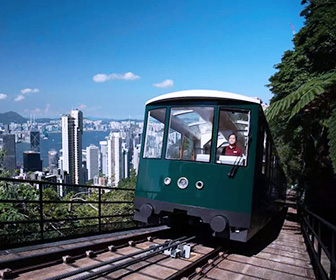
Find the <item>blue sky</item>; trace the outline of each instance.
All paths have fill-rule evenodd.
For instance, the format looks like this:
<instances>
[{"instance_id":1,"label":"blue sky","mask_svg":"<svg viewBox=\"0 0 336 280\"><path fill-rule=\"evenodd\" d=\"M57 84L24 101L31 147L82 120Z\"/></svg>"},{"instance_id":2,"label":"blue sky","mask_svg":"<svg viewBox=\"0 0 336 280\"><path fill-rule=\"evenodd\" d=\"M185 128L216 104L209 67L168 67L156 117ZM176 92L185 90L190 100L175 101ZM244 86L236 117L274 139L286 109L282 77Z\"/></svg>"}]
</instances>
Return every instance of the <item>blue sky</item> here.
<instances>
[{"instance_id":1,"label":"blue sky","mask_svg":"<svg viewBox=\"0 0 336 280\"><path fill-rule=\"evenodd\" d=\"M35 112L36 117L56 117L74 108L80 108L86 116L122 118L126 117L143 118L144 102L153 97L173 91L192 89L214 89L261 97L266 104L273 95L265 86L274 71L273 65L279 63L284 51L293 48L290 22L297 31L303 26L303 20L299 15L303 7L300 0L259 0L255 1L201 0L109 0L103 1L83 0L79 1L69 0L0 0L0 112L15 111L25 116Z\"/></svg>"}]
</instances>

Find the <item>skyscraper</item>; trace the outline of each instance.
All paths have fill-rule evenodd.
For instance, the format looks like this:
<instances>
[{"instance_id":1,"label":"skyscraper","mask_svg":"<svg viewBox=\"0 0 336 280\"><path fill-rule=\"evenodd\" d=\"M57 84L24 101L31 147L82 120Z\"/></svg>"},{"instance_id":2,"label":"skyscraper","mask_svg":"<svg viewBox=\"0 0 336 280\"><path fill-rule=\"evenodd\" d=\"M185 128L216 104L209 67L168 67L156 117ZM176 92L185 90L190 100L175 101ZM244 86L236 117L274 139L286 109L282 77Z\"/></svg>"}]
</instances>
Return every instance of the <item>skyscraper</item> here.
<instances>
[{"instance_id":1,"label":"skyscraper","mask_svg":"<svg viewBox=\"0 0 336 280\"><path fill-rule=\"evenodd\" d=\"M108 147L108 156L107 173L109 184L117 187L119 182L122 177L123 171L123 166L122 161L123 163L122 146L122 140L120 134L121 133L115 132L111 133L107 141Z\"/></svg>"},{"instance_id":2,"label":"skyscraper","mask_svg":"<svg viewBox=\"0 0 336 280\"><path fill-rule=\"evenodd\" d=\"M2 142L2 149L5 153L3 159L3 166L5 170L13 171L16 167L16 152L15 139L15 135L13 134L3 134L2 136L1 134Z\"/></svg>"},{"instance_id":3,"label":"skyscraper","mask_svg":"<svg viewBox=\"0 0 336 280\"><path fill-rule=\"evenodd\" d=\"M99 150L97 146L91 144L91 145L86 148L87 158L88 179L89 180L93 179L94 177L99 175Z\"/></svg>"},{"instance_id":4,"label":"skyscraper","mask_svg":"<svg viewBox=\"0 0 336 280\"><path fill-rule=\"evenodd\" d=\"M122 178L126 178L129 177L129 150L125 147L127 146L126 143L123 143L122 146L122 164L121 169Z\"/></svg>"},{"instance_id":5,"label":"skyscraper","mask_svg":"<svg viewBox=\"0 0 336 280\"><path fill-rule=\"evenodd\" d=\"M82 146L83 124L83 113L79 110L73 110L68 114L62 116L62 140L63 166L63 170L68 172L70 181L69 183L78 184L83 184L82 167Z\"/></svg>"},{"instance_id":6,"label":"skyscraper","mask_svg":"<svg viewBox=\"0 0 336 280\"><path fill-rule=\"evenodd\" d=\"M48 164L49 172L52 173L53 171L53 170L57 169L58 165L58 160L59 160L57 151L53 150L49 150L51 151L48 151Z\"/></svg>"},{"instance_id":7,"label":"skyscraper","mask_svg":"<svg viewBox=\"0 0 336 280\"><path fill-rule=\"evenodd\" d=\"M42 162L40 158L40 154L39 152L31 151L27 151L23 152L23 158L24 168L24 172L35 171L42 171Z\"/></svg>"},{"instance_id":8,"label":"skyscraper","mask_svg":"<svg viewBox=\"0 0 336 280\"><path fill-rule=\"evenodd\" d=\"M100 155L100 168L101 172L105 175L107 175L108 155L108 146L107 141L100 141L99 143L101 148L100 149L101 154Z\"/></svg>"},{"instance_id":9,"label":"skyscraper","mask_svg":"<svg viewBox=\"0 0 336 280\"><path fill-rule=\"evenodd\" d=\"M38 152L40 152L40 132L36 129L32 129L30 132L30 137L31 151Z\"/></svg>"},{"instance_id":10,"label":"skyscraper","mask_svg":"<svg viewBox=\"0 0 336 280\"><path fill-rule=\"evenodd\" d=\"M141 148L140 144L136 145L135 145L133 150L133 154L132 163L133 167L135 170L136 174L138 174L138 170L140 157L140 146Z\"/></svg>"}]
</instances>

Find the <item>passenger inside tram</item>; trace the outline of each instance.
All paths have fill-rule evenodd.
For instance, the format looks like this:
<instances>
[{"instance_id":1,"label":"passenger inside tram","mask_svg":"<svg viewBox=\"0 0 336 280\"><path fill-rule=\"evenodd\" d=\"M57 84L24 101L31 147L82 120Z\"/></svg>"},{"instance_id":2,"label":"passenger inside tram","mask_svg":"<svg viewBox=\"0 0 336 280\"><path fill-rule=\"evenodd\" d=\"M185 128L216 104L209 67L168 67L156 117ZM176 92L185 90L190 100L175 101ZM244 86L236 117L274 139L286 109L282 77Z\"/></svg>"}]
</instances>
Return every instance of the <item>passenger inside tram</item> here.
<instances>
[{"instance_id":1,"label":"passenger inside tram","mask_svg":"<svg viewBox=\"0 0 336 280\"><path fill-rule=\"evenodd\" d=\"M218 132L217 145L216 162L221 164L240 165L246 165L247 163L248 138L249 132L249 112L240 110L228 109L222 109L220 112Z\"/></svg>"}]
</instances>

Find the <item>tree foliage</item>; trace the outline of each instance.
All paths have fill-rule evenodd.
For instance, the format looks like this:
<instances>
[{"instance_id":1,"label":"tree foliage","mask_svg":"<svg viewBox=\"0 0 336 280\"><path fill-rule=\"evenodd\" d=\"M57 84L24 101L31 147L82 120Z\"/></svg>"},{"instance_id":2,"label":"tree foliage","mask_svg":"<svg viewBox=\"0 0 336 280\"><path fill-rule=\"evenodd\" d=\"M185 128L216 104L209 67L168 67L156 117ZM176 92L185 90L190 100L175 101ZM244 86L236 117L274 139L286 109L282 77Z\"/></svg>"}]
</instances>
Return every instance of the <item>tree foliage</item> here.
<instances>
[{"instance_id":1,"label":"tree foliage","mask_svg":"<svg viewBox=\"0 0 336 280\"><path fill-rule=\"evenodd\" d=\"M134 193L136 179L136 175L133 169L130 178L121 179L118 188L112 189L100 188L100 196L98 189L93 187L86 190L88 191L71 191L65 197L60 197L55 187L47 184L43 184L43 218L49 221L44 223L43 231L45 239L64 237L98 232L98 219L93 217L99 216L99 195L101 200L101 215L106 217L101 219L102 232L119 228L126 228L134 225L132 220ZM40 217L39 204L39 188L37 184L21 183L13 183L0 180L0 202L0 221L6 222L33 221L31 220L39 221ZM40 227L39 222L35 223L15 223L0 225L0 243L8 246L11 244L32 241L40 239Z\"/></svg>"},{"instance_id":2,"label":"tree foliage","mask_svg":"<svg viewBox=\"0 0 336 280\"><path fill-rule=\"evenodd\" d=\"M299 183L309 189L314 194L319 187L319 192L326 196L334 181L336 169L336 112L336 9L336 0L302 0L304 7L301 14L305 19L305 26L293 37L294 49L285 52L280 63L275 66L277 71L269 80L269 86L274 95L267 113L271 128L280 151L279 153L285 165L286 172L292 183Z\"/></svg>"}]
</instances>

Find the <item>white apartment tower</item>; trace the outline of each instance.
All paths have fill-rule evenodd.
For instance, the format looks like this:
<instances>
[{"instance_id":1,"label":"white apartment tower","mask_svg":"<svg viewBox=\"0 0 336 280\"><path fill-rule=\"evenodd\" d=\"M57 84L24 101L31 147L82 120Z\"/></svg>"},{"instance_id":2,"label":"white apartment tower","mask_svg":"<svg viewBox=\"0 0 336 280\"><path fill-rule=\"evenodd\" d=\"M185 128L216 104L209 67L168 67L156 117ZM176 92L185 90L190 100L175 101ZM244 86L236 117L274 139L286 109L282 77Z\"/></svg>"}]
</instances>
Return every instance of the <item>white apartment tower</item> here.
<instances>
[{"instance_id":1,"label":"white apartment tower","mask_svg":"<svg viewBox=\"0 0 336 280\"><path fill-rule=\"evenodd\" d=\"M138 170L140 158L140 149L141 147L139 143L138 145L134 145L133 152L132 163L133 167L135 170L136 174L138 174Z\"/></svg>"},{"instance_id":2,"label":"white apartment tower","mask_svg":"<svg viewBox=\"0 0 336 280\"><path fill-rule=\"evenodd\" d=\"M129 177L129 149L126 148L126 143L123 143L122 146L122 178L126 178Z\"/></svg>"},{"instance_id":3,"label":"white apartment tower","mask_svg":"<svg viewBox=\"0 0 336 280\"><path fill-rule=\"evenodd\" d=\"M107 141L101 141L99 142L100 146L100 169L102 174L107 175L108 171L107 173L108 167L107 169L108 161L108 146Z\"/></svg>"},{"instance_id":4,"label":"white apartment tower","mask_svg":"<svg viewBox=\"0 0 336 280\"><path fill-rule=\"evenodd\" d=\"M79 110L73 110L68 114L62 116L62 144L63 170L68 172L69 176L69 183L76 184L83 184L82 163L82 146L83 124L83 113Z\"/></svg>"},{"instance_id":5,"label":"white apartment tower","mask_svg":"<svg viewBox=\"0 0 336 280\"><path fill-rule=\"evenodd\" d=\"M108 153L107 172L109 186L110 185L117 187L119 182L122 177L123 171L122 172L123 167L122 146L122 141L120 133L116 132L117 133L111 133L108 139L107 138Z\"/></svg>"},{"instance_id":6,"label":"white apartment tower","mask_svg":"<svg viewBox=\"0 0 336 280\"><path fill-rule=\"evenodd\" d=\"M99 150L97 146L91 144L91 145L86 148L87 165L88 173L88 180L90 180L99 175Z\"/></svg>"}]
</instances>

